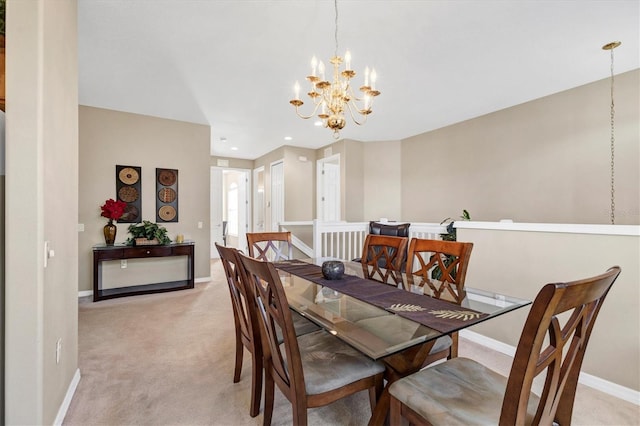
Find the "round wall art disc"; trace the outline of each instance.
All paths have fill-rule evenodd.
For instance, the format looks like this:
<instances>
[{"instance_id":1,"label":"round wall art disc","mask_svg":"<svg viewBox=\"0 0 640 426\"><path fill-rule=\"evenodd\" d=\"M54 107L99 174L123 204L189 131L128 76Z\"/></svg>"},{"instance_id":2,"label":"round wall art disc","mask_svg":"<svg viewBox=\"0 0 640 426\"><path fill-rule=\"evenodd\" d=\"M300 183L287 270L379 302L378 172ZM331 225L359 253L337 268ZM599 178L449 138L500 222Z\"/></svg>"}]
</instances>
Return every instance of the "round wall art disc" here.
<instances>
[{"instance_id":1,"label":"round wall art disc","mask_svg":"<svg viewBox=\"0 0 640 426\"><path fill-rule=\"evenodd\" d=\"M169 221L173 220L176 216L176 210L171 206L162 206L159 210L159 215L161 219L165 221Z\"/></svg>"},{"instance_id":2,"label":"round wall art disc","mask_svg":"<svg viewBox=\"0 0 640 426\"><path fill-rule=\"evenodd\" d=\"M129 203L136 201L138 198L138 191L135 187L129 186L123 186L118 192L118 197L123 201Z\"/></svg>"},{"instance_id":3,"label":"round wall art disc","mask_svg":"<svg viewBox=\"0 0 640 426\"><path fill-rule=\"evenodd\" d=\"M163 188L158 192L158 196L159 200L165 203L169 203L173 202L176 198L177 196L176 191L171 188Z\"/></svg>"},{"instance_id":4,"label":"round wall art disc","mask_svg":"<svg viewBox=\"0 0 640 426\"><path fill-rule=\"evenodd\" d=\"M126 167L126 168L121 169L118 176L121 182L122 182L128 185L131 185L135 183L139 180L139 176L138 172L134 169L130 167Z\"/></svg>"},{"instance_id":5,"label":"round wall art disc","mask_svg":"<svg viewBox=\"0 0 640 426\"><path fill-rule=\"evenodd\" d=\"M120 220L124 220L133 222L134 221L138 218L139 214L139 209L132 205L127 205L123 214Z\"/></svg>"},{"instance_id":6,"label":"round wall art disc","mask_svg":"<svg viewBox=\"0 0 640 426\"><path fill-rule=\"evenodd\" d=\"M175 170L171 170L165 169L160 171L158 175L158 182L165 186L169 186L173 185L176 181L177 178Z\"/></svg>"}]
</instances>

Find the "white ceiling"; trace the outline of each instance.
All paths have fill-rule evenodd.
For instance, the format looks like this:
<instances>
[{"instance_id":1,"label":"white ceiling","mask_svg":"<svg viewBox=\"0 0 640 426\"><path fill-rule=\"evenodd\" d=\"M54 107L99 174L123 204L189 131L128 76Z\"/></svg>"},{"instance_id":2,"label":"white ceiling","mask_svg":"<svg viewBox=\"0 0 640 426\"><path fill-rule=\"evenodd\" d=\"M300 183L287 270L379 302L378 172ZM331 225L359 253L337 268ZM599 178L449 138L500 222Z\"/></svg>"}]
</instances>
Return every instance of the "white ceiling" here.
<instances>
[{"instance_id":1,"label":"white ceiling","mask_svg":"<svg viewBox=\"0 0 640 426\"><path fill-rule=\"evenodd\" d=\"M296 79L303 85L313 54L326 63L334 52L334 5L332 0L78 0L79 103L85 105L211 125L213 155L254 159L284 144L317 148L333 142L332 131L297 117L289 102ZM610 53L600 46L619 39L623 45L615 50L615 74L639 67L640 1L586 0L340 0L338 4L339 54L351 50L356 87L360 85L365 65L376 67L380 94L367 123L360 127L349 121L340 137L364 141L398 140L610 76Z\"/></svg>"}]
</instances>

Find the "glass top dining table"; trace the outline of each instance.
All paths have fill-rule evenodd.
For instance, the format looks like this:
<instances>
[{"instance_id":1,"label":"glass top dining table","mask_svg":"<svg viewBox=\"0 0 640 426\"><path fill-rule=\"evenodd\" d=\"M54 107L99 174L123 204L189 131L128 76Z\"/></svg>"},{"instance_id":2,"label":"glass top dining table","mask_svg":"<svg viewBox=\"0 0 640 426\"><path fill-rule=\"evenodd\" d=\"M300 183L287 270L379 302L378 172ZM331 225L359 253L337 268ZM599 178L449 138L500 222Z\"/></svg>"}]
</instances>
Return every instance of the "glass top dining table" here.
<instances>
[{"instance_id":1,"label":"glass top dining table","mask_svg":"<svg viewBox=\"0 0 640 426\"><path fill-rule=\"evenodd\" d=\"M290 308L312 321L374 360L381 359L413 347L528 305L530 301L509 296L466 287L466 296L461 305L434 299L423 294L423 288L413 286L410 279L403 275L403 283L397 286L403 290L399 296L408 297L409 303L404 299L399 303L393 304L391 309L385 308L383 303L371 303L370 293L384 292L394 286L367 279L365 284L363 268L359 262L344 261L345 269L344 276L362 284L371 285L370 290L367 286L363 294L336 290L332 283L315 274L306 274L310 270L301 263L320 265L325 261L336 259L318 258L275 263L281 279ZM438 322L434 327L428 322L412 319L413 310L422 310L426 314L433 314ZM435 307L419 308L418 304L430 300L439 304ZM307 272L297 272L289 266L295 266L296 261ZM464 320L468 315L472 320Z\"/></svg>"}]
</instances>

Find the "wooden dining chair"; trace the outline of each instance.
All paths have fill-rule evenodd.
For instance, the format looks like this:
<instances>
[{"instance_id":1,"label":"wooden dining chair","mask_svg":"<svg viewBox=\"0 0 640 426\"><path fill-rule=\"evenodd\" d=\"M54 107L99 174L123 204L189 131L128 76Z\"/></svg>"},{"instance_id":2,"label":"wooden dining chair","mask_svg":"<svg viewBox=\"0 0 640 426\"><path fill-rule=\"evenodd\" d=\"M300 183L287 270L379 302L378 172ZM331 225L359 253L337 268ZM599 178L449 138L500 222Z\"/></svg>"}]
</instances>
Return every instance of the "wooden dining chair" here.
<instances>
[{"instance_id":1,"label":"wooden dining chair","mask_svg":"<svg viewBox=\"0 0 640 426\"><path fill-rule=\"evenodd\" d=\"M236 249L219 245L215 243L224 269L231 297L235 326L235 338L236 342L235 353L234 383L239 383L243 360L243 346L251 353L252 365L252 372L250 414L253 418L259 414L262 389L263 363L263 357L258 315L255 306L255 299L248 286L244 285L246 275Z\"/></svg>"},{"instance_id":2,"label":"wooden dining chair","mask_svg":"<svg viewBox=\"0 0 640 426\"><path fill-rule=\"evenodd\" d=\"M405 255L408 238L404 237L386 236L382 235L368 234L364 242L361 260L364 275L367 278L387 283L392 283L397 285L402 283L402 262Z\"/></svg>"},{"instance_id":3,"label":"wooden dining chair","mask_svg":"<svg viewBox=\"0 0 640 426\"><path fill-rule=\"evenodd\" d=\"M262 334L254 297L251 286L245 285L247 281L246 272L240 259L238 250L230 247L225 247L215 243L224 269L231 297L234 318L236 343L235 352L234 383L239 383L243 362L243 346L252 354L252 379L250 413L252 417L258 416L261 400L263 369ZM299 336L319 330L318 326L307 319L296 313L292 312L295 336ZM278 341L283 342L282 332L278 330Z\"/></svg>"},{"instance_id":4,"label":"wooden dining chair","mask_svg":"<svg viewBox=\"0 0 640 426\"><path fill-rule=\"evenodd\" d=\"M317 331L296 338L291 314L282 284L277 272L272 263L254 259L241 254L240 257L255 295L260 319L265 335L263 340L265 344L265 390L264 425L271 425L275 384L291 403L293 411L293 425L307 425L307 409L327 405L339 399L363 390L368 390L372 411L382 388L384 367L381 363L370 359L326 331ZM283 344L279 343L277 337L278 328L282 330Z\"/></svg>"},{"instance_id":5,"label":"wooden dining chair","mask_svg":"<svg viewBox=\"0 0 640 426\"><path fill-rule=\"evenodd\" d=\"M293 258L293 246L291 240L291 232L263 232L261 233L246 233L249 256L258 259L266 261L275 261L288 260Z\"/></svg>"},{"instance_id":6,"label":"wooden dining chair","mask_svg":"<svg viewBox=\"0 0 640 426\"><path fill-rule=\"evenodd\" d=\"M466 296L465 285L466 274L470 257L474 243L413 238L409 245L406 268L407 284L421 288L425 295L446 300L460 305ZM442 341L433 348L445 348L443 353L431 353L424 366L442 358L455 358L458 354L458 333L454 331L451 335L441 337Z\"/></svg>"},{"instance_id":7,"label":"wooden dining chair","mask_svg":"<svg viewBox=\"0 0 640 426\"><path fill-rule=\"evenodd\" d=\"M557 424L561 426L570 424L579 373L591 332L600 309L609 290L620 273L620 267L614 266L602 274L594 277L566 283L547 284L541 289L533 303L523 329L508 379L475 361L459 357L420 371L397 381L390 386L391 425L400 425L403 416L412 424L447 425L455 424L546 425ZM533 379L544 372L546 376L540 397L531 392Z\"/></svg>"}]
</instances>

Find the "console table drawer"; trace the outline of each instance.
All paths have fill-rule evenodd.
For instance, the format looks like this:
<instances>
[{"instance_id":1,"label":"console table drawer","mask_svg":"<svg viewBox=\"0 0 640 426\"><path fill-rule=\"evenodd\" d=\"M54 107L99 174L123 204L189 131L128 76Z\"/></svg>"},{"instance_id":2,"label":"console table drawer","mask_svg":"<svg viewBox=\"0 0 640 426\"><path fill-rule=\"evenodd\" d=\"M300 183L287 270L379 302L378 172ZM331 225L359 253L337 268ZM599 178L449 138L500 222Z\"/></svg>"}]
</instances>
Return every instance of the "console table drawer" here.
<instances>
[{"instance_id":1,"label":"console table drawer","mask_svg":"<svg viewBox=\"0 0 640 426\"><path fill-rule=\"evenodd\" d=\"M173 253L171 247L161 246L156 247L132 247L127 249L126 256L130 258L160 257L169 256Z\"/></svg>"},{"instance_id":2,"label":"console table drawer","mask_svg":"<svg viewBox=\"0 0 640 426\"><path fill-rule=\"evenodd\" d=\"M110 250L98 250L94 251L94 258L95 258L101 261L108 260L116 260L124 258L124 249L112 249Z\"/></svg>"}]
</instances>

